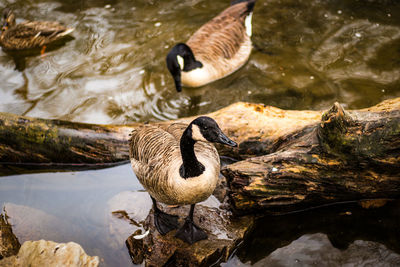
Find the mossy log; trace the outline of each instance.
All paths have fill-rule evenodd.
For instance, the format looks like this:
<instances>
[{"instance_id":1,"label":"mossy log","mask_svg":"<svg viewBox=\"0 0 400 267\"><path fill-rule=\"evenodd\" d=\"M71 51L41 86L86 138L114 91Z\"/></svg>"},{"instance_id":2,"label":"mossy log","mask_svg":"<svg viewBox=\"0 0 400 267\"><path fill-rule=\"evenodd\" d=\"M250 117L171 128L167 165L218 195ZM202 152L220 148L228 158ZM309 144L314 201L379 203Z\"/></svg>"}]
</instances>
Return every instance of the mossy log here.
<instances>
[{"instance_id":1,"label":"mossy log","mask_svg":"<svg viewBox=\"0 0 400 267\"><path fill-rule=\"evenodd\" d=\"M128 136L132 128L123 126L100 125L88 124L56 120L51 120L27 117L6 113L0 113L0 162L9 164L18 163L25 164L40 163L55 164L59 163L88 164L117 162L127 160L128 156Z\"/></svg>"},{"instance_id":2,"label":"mossy log","mask_svg":"<svg viewBox=\"0 0 400 267\"><path fill-rule=\"evenodd\" d=\"M107 125L89 124L57 120L34 118L0 112L0 164L19 164L23 165L36 164L41 164L49 166L60 164L72 164L83 165L113 163L129 160L128 145L129 134L138 123L126 125ZM239 149L227 148L223 146L218 147L221 155L242 159L268 154L277 150L286 137L291 136L295 133L320 122L323 111L301 111L285 110L261 104L239 102L206 115L215 118L222 130L239 144ZM400 98L385 101L369 109L359 110L367 116L386 111L396 112L400 110ZM169 124L175 122L190 122L194 117L189 117L173 121L161 122L161 124Z\"/></svg>"},{"instance_id":3,"label":"mossy log","mask_svg":"<svg viewBox=\"0 0 400 267\"><path fill-rule=\"evenodd\" d=\"M365 198L397 197L400 191L399 164L400 98L385 101L373 107L361 110L346 111L337 103L328 112L318 111L296 111L284 110L260 104L253 104L240 102L209 114L218 122L224 132L240 145L237 149L218 147L220 155L236 158L241 161L223 168L223 173L228 179L232 207L239 213L280 211L303 208L311 205ZM33 166L43 166L49 169L56 167L66 169L70 166L77 167L100 167L128 160L128 141L131 130L138 124L126 125L99 125L30 118L4 113L0 113L0 164L8 168L1 168L3 173L14 172L17 165L19 171L31 170ZM193 118L184 118L176 121L190 122Z\"/></svg>"},{"instance_id":4,"label":"mossy log","mask_svg":"<svg viewBox=\"0 0 400 267\"><path fill-rule=\"evenodd\" d=\"M400 99L393 99L382 103L372 108L355 111L345 111L341 105L336 102L329 111L323 113L320 120L309 124L300 129L281 136L266 146L265 150L269 150L269 154L251 158L226 166L222 171L228 181L230 188L230 199L233 209L239 214L253 213L272 214L281 213L310 208L317 205L326 205L332 203L382 198L399 198L400 191Z\"/></svg>"},{"instance_id":5,"label":"mossy log","mask_svg":"<svg viewBox=\"0 0 400 267\"><path fill-rule=\"evenodd\" d=\"M229 198L224 198L225 193L217 194L231 203L230 207L238 214L259 213L265 214L284 213L332 203L372 198L394 198L400 196L400 97L363 110L346 111L337 103L328 111L287 111L259 104L237 103L207 115L216 120L224 132L240 145L236 149L217 147L221 155L236 158L238 162L223 167L222 172L227 179ZM86 168L92 166L99 167L128 160L128 141L131 130L139 124L125 125L97 125L30 118L0 113L0 165L27 170L36 164L48 168L73 166ZM234 249L250 230L253 223L253 216L243 216L236 218L226 215L226 211L219 208L200 207L196 210L198 223L209 233L209 239L198 242L190 247L175 238L172 233L165 236L158 235L153 226L151 212L146 221L150 233L142 239L135 239L136 234L128 238L127 245L133 260L138 263L144 260L148 266L177 265L199 266L226 260ZM188 211L183 208L174 211L183 218ZM188 122L194 118L184 118L177 121Z\"/></svg>"},{"instance_id":6,"label":"mossy log","mask_svg":"<svg viewBox=\"0 0 400 267\"><path fill-rule=\"evenodd\" d=\"M6 113L0 113L0 163L2 175L31 171L35 169L64 169L62 170L98 168L129 161L128 144L129 134L138 123L126 125L101 125L80 123L58 120L34 118ZM317 111L287 111L263 105L239 102L207 115L214 118L228 135L240 144L239 149L227 149L222 146L218 147L220 154L226 156L241 159L256 155L267 154L270 150L269 145L280 136L318 120L321 112ZM189 122L194 118L192 117L160 123Z\"/></svg>"},{"instance_id":7,"label":"mossy log","mask_svg":"<svg viewBox=\"0 0 400 267\"><path fill-rule=\"evenodd\" d=\"M105 166L109 164L127 161L129 159L128 146L129 134L138 123L126 125L101 125L80 123L57 120L34 118L6 113L0 113L0 164L4 166L18 166L21 171L35 167L51 169L58 168L80 167L84 168ZM240 102L206 115L216 119L223 131L240 144L238 149L228 149L222 146L218 147L220 154L226 156L241 159L257 155L261 155L269 153L275 140L284 135L318 120L322 112L318 111L288 111L264 105ZM194 117L190 117L173 121L161 122L166 124L176 122L190 122Z\"/></svg>"}]
</instances>

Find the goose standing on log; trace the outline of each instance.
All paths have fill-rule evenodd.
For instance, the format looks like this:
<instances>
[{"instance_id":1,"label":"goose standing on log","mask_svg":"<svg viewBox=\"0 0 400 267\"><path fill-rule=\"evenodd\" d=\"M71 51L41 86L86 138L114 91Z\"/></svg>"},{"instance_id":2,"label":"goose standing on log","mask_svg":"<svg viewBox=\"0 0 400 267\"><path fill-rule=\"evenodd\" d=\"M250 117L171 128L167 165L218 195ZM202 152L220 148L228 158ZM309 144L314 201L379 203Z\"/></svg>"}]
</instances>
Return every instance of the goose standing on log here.
<instances>
[{"instance_id":1,"label":"goose standing on log","mask_svg":"<svg viewBox=\"0 0 400 267\"><path fill-rule=\"evenodd\" d=\"M0 40L0 45L6 50L21 50L38 48L42 48L41 54L43 54L45 49L48 44L60 39L73 31L75 29L66 27L57 22L51 21L26 21L16 25L14 12L10 8L6 8L3 12L3 19Z\"/></svg>"},{"instance_id":2,"label":"goose standing on log","mask_svg":"<svg viewBox=\"0 0 400 267\"><path fill-rule=\"evenodd\" d=\"M207 238L207 234L193 222L194 208L196 203L206 200L214 191L219 177L220 167L219 155L212 142L233 146L238 146L235 142L229 139L221 130L215 121L211 117L202 116L192 121L189 125L178 123L167 126L163 125L159 126L144 125L133 130L130 141L130 155L131 165L138 179L150 195L153 202L154 216L154 223L159 233L164 235L170 231L178 228L178 217L161 211L157 206L157 201L171 205L191 205L189 214L184 224L177 232L175 236L190 244Z\"/></svg>"},{"instance_id":3,"label":"goose standing on log","mask_svg":"<svg viewBox=\"0 0 400 267\"><path fill-rule=\"evenodd\" d=\"M205 24L194 33L186 43L180 43L174 46L168 54L166 58L167 67L173 77L177 92L182 91L182 85L190 87L198 87L222 78L232 73L245 64L249 57L252 49L251 37L252 29L251 22L253 9L255 4L255 0L240 0L238 1L232 1L231 6L226 9L216 17Z\"/></svg>"}]
</instances>

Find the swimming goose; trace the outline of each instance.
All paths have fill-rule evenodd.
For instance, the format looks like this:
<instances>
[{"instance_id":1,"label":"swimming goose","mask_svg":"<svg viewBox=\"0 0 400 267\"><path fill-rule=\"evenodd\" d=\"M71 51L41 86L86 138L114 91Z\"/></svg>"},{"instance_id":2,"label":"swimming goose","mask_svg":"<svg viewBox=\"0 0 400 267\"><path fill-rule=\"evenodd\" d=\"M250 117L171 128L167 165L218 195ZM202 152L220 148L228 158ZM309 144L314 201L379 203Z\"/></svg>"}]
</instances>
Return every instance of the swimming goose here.
<instances>
[{"instance_id":1,"label":"swimming goose","mask_svg":"<svg viewBox=\"0 0 400 267\"><path fill-rule=\"evenodd\" d=\"M186 43L180 43L174 46L168 54L166 58L167 67L173 77L177 92L182 91L182 85L192 87L198 87L222 78L232 73L245 64L251 54L252 45L250 37L252 32L251 27L251 19L255 0L240 1L232 1L232 5L226 9L216 17L199 28L190 38Z\"/></svg>"},{"instance_id":2,"label":"swimming goose","mask_svg":"<svg viewBox=\"0 0 400 267\"><path fill-rule=\"evenodd\" d=\"M72 32L75 29L62 26L60 23L51 21L28 21L17 24L15 22L15 16L12 10L7 7L3 12L3 22L1 30L0 45L6 50L20 50L37 48L41 47L43 52L46 45L55 41Z\"/></svg>"},{"instance_id":3,"label":"swimming goose","mask_svg":"<svg viewBox=\"0 0 400 267\"><path fill-rule=\"evenodd\" d=\"M162 212L157 206L157 201L171 205L191 205L189 214L184 224L177 232L175 236L190 244L207 238L207 234L193 222L194 208L196 203L206 200L213 192L216 186L220 170L220 159L217 151L211 142L220 143L231 146L238 146L235 142L229 139L221 130L215 121L209 117L203 116L195 119L189 124L176 123L168 126L162 126L144 125L133 130L131 134L130 145L130 157L131 165L138 179L150 195L153 203L155 225L160 234L164 235L170 231L178 228L178 217Z\"/></svg>"}]
</instances>

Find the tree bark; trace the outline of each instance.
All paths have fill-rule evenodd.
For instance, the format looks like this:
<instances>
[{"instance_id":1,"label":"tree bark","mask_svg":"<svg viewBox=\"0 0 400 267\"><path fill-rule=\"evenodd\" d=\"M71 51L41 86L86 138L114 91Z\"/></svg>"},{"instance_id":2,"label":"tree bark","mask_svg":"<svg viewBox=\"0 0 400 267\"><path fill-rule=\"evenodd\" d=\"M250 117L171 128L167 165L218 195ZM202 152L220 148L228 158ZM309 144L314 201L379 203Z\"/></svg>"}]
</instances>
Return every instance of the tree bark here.
<instances>
[{"instance_id":1,"label":"tree bark","mask_svg":"<svg viewBox=\"0 0 400 267\"><path fill-rule=\"evenodd\" d=\"M273 141L267 146L270 150L270 154L254 157L226 166L222 172L227 178L230 189L230 200L233 208L238 214L254 213L273 214L309 208L318 205L365 199L388 198L398 198L400 194L400 120L399 99L394 99L380 104L372 108L355 111L345 111L341 105L337 103L328 111L322 114L322 118L317 122L312 122L302 128L281 136Z\"/></svg>"},{"instance_id":2,"label":"tree bark","mask_svg":"<svg viewBox=\"0 0 400 267\"><path fill-rule=\"evenodd\" d=\"M24 171L24 169L40 168L53 169L61 168L96 167L106 166L110 164L125 161L129 158L128 143L128 136L133 127L105 125L99 125L69 122L67 121L42 119L26 117L7 113L0 113L0 164L8 168L2 168L2 172Z\"/></svg>"},{"instance_id":3,"label":"tree bark","mask_svg":"<svg viewBox=\"0 0 400 267\"><path fill-rule=\"evenodd\" d=\"M17 238L13 233L11 224L8 222L8 218L5 209L3 214L3 212L0 213L0 260L7 257L17 254L21 246Z\"/></svg>"},{"instance_id":4,"label":"tree bark","mask_svg":"<svg viewBox=\"0 0 400 267\"><path fill-rule=\"evenodd\" d=\"M239 143L239 147L235 149L217 146L221 156L233 157L241 161L223 168L223 173L228 179L232 206L237 213L264 212L278 212L309 207L313 205L366 198L398 197L400 187L399 180L399 152L400 98L385 101L369 109L346 111L337 103L328 112L316 111L288 111L260 104L237 103L207 115L213 117L229 137ZM129 159L128 148L129 132L139 124L125 125L99 125L30 118L4 113L0 113L0 161L2 173L31 170L33 166L43 166L47 169L78 167L89 168L124 162ZM190 122L192 117L161 123Z\"/></svg>"},{"instance_id":5,"label":"tree bark","mask_svg":"<svg viewBox=\"0 0 400 267\"><path fill-rule=\"evenodd\" d=\"M133 128L141 123L125 125L102 125L79 123L57 120L34 118L5 113L0 113L0 163L41 164L47 165L60 163L81 164L110 163L129 160L128 145L129 135ZM273 148L272 144L279 137L318 120L322 111L288 111L260 104L239 102L207 115L216 119L223 131L240 144L239 149L233 149L222 146L218 147L220 154L241 159L269 153ZM176 122L183 122L188 123L195 117L189 117L167 122L155 123L153 124L168 124Z\"/></svg>"},{"instance_id":6,"label":"tree bark","mask_svg":"<svg viewBox=\"0 0 400 267\"><path fill-rule=\"evenodd\" d=\"M163 236L159 234L154 225L154 217L153 212L150 212L144 223L149 232L144 238L136 239L137 233L132 234L125 242L132 260L134 264L140 264L144 261L146 266L205 266L216 265L221 262L225 262L242 241L245 236L251 231L254 223L254 216L243 216L236 218L232 218L227 211L220 208L200 204L196 205L195 216L196 224L208 233L208 238L190 245L175 237L176 232L175 230ZM181 226L188 213L189 207L170 208L163 206L163 208L167 213L177 215L182 219Z\"/></svg>"},{"instance_id":7,"label":"tree bark","mask_svg":"<svg viewBox=\"0 0 400 267\"><path fill-rule=\"evenodd\" d=\"M337 103L328 111L287 111L259 104L237 103L207 115L216 120L226 135L240 144L236 149L217 146L221 155L237 158L238 162L223 167L222 172L227 179L229 207L238 214L260 213L265 214L285 213L343 201L352 201L371 198L397 198L400 194L400 98L383 102L369 109L346 111ZM128 160L128 141L131 130L139 124L125 125L98 125L29 118L0 112L0 166L19 166L23 171L35 164L49 168L72 166L96 167ZM133 259L138 263L145 260L148 265L165 265L169 264L195 266L206 265L219 259L224 261L252 228L254 216L244 216L233 219L220 209L198 207L197 211L200 225L211 235L208 239L194 244L191 249L171 234L161 237L153 227L151 213L146 221L151 230L149 235L137 241L134 235L128 238L127 245ZM181 208L179 215L183 218L188 211ZM178 122L189 122L194 118L182 118ZM363 202L367 206L378 204L375 202ZM217 194L222 201L226 193Z\"/></svg>"},{"instance_id":8,"label":"tree bark","mask_svg":"<svg viewBox=\"0 0 400 267\"><path fill-rule=\"evenodd\" d=\"M129 135L133 128L141 124L137 123L126 125L101 125L80 123L57 120L34 118L6 113L0 113L0 161L1 169L0 174L5 174L30 171L37 168L46 170L59 169L67 170L76 169L98 168L129 161L129 149L128 145ZM320 111L287 111L264 105L239 102L207 115L215 118L223 131L240 144L238 149L227 148L221 145L217 147L221 155L240 159L268 153L274 148L270 146L280 136L303 127L309 123L317 121L321 113ZM189 123L194 117L189 117L181 119L153 124L168 124L176 122L182 122Z\"/></svg>"}]
</instances>

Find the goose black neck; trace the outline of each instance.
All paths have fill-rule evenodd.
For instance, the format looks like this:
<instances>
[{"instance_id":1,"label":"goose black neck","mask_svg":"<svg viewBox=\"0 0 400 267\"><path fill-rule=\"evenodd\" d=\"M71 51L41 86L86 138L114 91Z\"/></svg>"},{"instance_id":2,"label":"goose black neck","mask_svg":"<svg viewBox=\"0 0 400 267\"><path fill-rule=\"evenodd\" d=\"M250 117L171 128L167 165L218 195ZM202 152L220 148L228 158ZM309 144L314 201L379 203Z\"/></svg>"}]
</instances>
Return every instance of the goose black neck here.
<instances>
[{"instance_id":1,"label":"goose black neck","mask_svg":"<svg viewBox=\"0 0 400 267\"><path fill-rule=\"evenodd\" d=\"M181 166L179 171L181 176L186 179L192 177L196 177L202 174L205 169L204 165L199 162L196 157L194 150L194 146L196 141L192 139L192 131L190 126L184 132L181 138L180 143L180 147L183 164Z\"/></svg>"}]
</instances>

